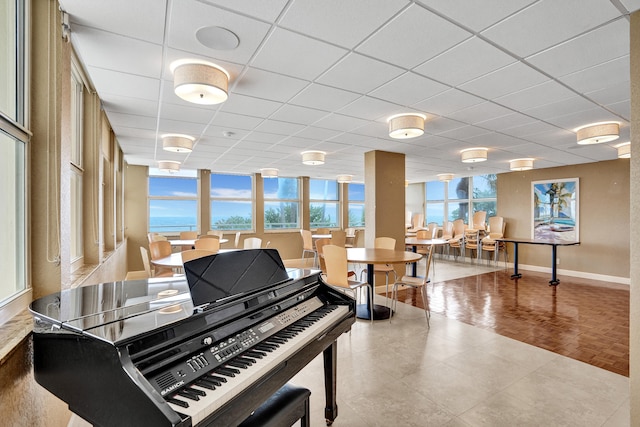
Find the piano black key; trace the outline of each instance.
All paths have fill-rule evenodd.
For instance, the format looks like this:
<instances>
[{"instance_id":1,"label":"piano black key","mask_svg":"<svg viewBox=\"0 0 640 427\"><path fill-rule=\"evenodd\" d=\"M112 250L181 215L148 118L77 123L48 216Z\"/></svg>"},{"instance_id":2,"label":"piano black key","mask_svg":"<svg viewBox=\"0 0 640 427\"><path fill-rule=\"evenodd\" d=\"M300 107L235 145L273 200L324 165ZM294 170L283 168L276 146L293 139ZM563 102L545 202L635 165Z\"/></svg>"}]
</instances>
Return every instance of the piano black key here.
<instances>
[{"instance_id":1,"label":"piano black key","mask_svg":"<svg viewBox=\"0 0 640 427\"><path fill-rule=\"evenodd\" d=\"M266 343L261 343L257 345L256 344L255 348L261 351L263 351L267 353L269 353L273 351L278 347L276 346L267 345Z\"/></svg>"},{"instance_id":2,"label":"piano black key","mask_svg":"<svg viewBox=\"0 0 640 427\"><path fill-rule=\"evenodd\" d=\"M199 396L196 394L191 392L186 389L182 389L177 392L177 394L183 397L193 400L197 401L199 400Z\"/></svg>"},{"instance_id":3,"label":"piano black key","mask_svg":"<svg viewBox=\"0 0 640 427\"><path fill-rule=\"evenodd\" d=\"M261 359L266 356L266 353L264 352L259 351L255 350L251 350L244 353L246 355L253 358Z\"/></svg>"},{"instance_id":4,"label":"piano black key","mask_svg":"<svg viewBox=\"0 0 640 427\"><path fill-rule=\"evenodd\" d=\"M270 337L269 340L271 342L275 342L279 344L286 344L287 340L287 339L279 337L274 335L275 336Z\"/></svg>"},{"instance_id":5,"label":"piano black key","mask_svg":"<svg viewBox=\"0 0 640 427\"><path fill-rule=\"evenodd\" d=\"M194 383L197 385L204 388L212 390L215 390L216 386L216 384L208 380L207 377L204 377L199 379Z\"/></svg>"},{"instance_id":6,"label":"piano black key","mask_svg":"<svg viewBox=\"0 0 640 427\"><path fill-rule=\"evenodd\" d=\"M202 390L196 389L189 387L185 389L199 396L206 396L206 392L205 392Z\"/></svg>"},{"instance_id":7,"label":"piano black key","mask_svg":"<svg viewBox=\"0 0 640 427\"><path fill-rule=\"evenodd\" d=\"M221 383L226 383L227 381L227 379L223 377L215 375L212 373L211 372L207 378L211 381ZM215 384L218 385L222 385L220 384Z\"/></svg>"},{"instance_id":8,"label":"piano black key","mask_svg":"<svg viewBox=\"0 0 640 427\"><path fill-rule=\"evenodd\" d=\"M226 362L226 365L238 368L244 369L248 368L246 367L251 365L240 360L236 359L233 359Z\"/></svg>"},{"instance_id":9,"label":"piano black key","mask_svg":"<svg viewBox=\"0 0 640 427\"><path fill-rule=\"evenodd\" d=\"M184 408L188 408L189 406L190 405L186 402L172 397L166 397L165 399L169 402Z\"/></svg>"},{"instance_id":10,"label":"piano black key","mask_svg":"<svg viewBox=\"0 0 640 427\"><path fill-rule=\"evenodd\" d=\"M220 367L215 370L215 372L228 377L235 377L235 374L240 372L239 370L231 367L223 366L225 367Z\"/></svg>"},{"instance_id":11,"label":"piano black key","mask_svg":"<svg viewBox=\"0 0 640 427\"><path fill-rule=\"evenodd\" d=\"M250 365L256 363L256 359L252 358L246 356L246 352L245 355L238 356L236 359L236 360L240 360Z\"/></svg>"}]
</instances>

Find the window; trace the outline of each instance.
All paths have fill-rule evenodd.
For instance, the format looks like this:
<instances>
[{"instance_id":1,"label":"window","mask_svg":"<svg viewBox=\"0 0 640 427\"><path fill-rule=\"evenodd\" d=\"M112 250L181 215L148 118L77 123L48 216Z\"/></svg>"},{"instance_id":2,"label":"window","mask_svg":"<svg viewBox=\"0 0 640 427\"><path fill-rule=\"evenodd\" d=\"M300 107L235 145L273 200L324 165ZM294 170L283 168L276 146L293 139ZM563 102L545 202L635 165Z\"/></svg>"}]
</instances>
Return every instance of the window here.
<instances>
[{"instance_id":1,"label":"window","mask_svg":"<svg viewBox=\"0 0 640 427\"><path fill-rule=\"evenodd\" d=\"M496 174L473 176L453 179L447 184L437 181L426 182L426 223L435 222L442 225L446 217L449 222L462 218L467 224L469 220L469 207L471 202L472 212L483 210L487 212L487 217L496 216L496 194Z\"/></svg>"},{"instance_id":2,"label":"window","mask_svg":"<svg viewBox=\"0 0 640 427\"><path fill-rule=\"evenodd\" d=\"M469 177L463 177L461 178L456 178L449 182L447 195L449 202L447 203L448 217L449 221L453 221L457 219L463 219L465 223L468 223L469 215Z\"/></svg>"},{"instance_id":3,"label":"window","mask_svg":"<svg viewBox=\"0 0 640 427\"><path fill-rule=\"evenodd\" d=\"M291 229L300 228L300 222L299 205L300 201L299 190L299 181L295 178L285 178L278 177L263 180L264 202L264 226L265 230L282 229Z\"/></svg>"},{"instance_id":4,"label":"window","mask_svg":"<svg viewBox=\"0 0 640 427\"><path fill-rule=\"evenodd\" d=\"M210 182L211 230L253 230L253 181L251 176L243 175L235 175L213 174L210 175Z\"/></svg>"},{"instance_id":5,"label":"window","mask_svg":"<svg viewBox=\"0 0 640 427\"><path fill-rule=\"evenodd\" d=\"M9 311L20 309L20 296L27 290L26 269L26 177L25 173L26 167L25 147L29 135L22 129L26 122L27 100L25 96L25 58L29 56L25 49L24 35L26 22L24 12L25 4L24 0L0 1L0 48L3 65L0 69L0 141L0 224L0 270L3 276L0 286L0 307L8 307Z\"/></svg>"},{"instance_id":6,"label":"window","mask_svg":"<svg viewBox=\"0 0 640 427\"><path fill-rule=\"evenodd\" d=\"M198 189L197 174L196 170L181 170L175 174L169 175L154 168L149 168L149 231L174 235L178 235L180 231L197 231L198 204L197 199Z\"/></svg>"},{"instance_id":7,"label":"window","mask_svg":"<svg viewBox=\"0 0 640 427\"><path fill-rule=\"evenodd\" d=\"M70 259L75 269L81 266L83 262L83 189L83 159L82 155L83 139L83 83L76 65L72 60L71 71L71 109L70 113L71 123L71 149L70 162L71 176L70 183L71 213L71 248Z\"/></svg>"},{"instance_id":8,"label":"window","mask_svg":"<svg viewBox=\"0 0 640 427\"><path fill-rule=\"evenodd\" d=\"M309 179L310 197L310 205L309 209L310 215L310 228L334 228L339 226L339 208L338 185L337 181L333 180Z\"/></svg>"},{"instance_id":9,"label":"window","mask_svg":"<svg viewBox=\"0 0 640 427\"><path fill-rule=\"evenodd\" d=\"M425 223L428 224L432 222L435 222L441 225L444 223L445 215L445 183L440 181L432 181L426 183L426 218Z\"/></svg>"},{"instance_id":10,"label":"window","mask_svg":"<svg viewBox=\"0 0 640 427\"><path fill-rule=\"evenodd\" d=\"M496 187L497 181L497 177L494 173L493 174L478 176L473 177L473 191L472 195L473 197L472 206L473 212L480 211L487 211L487 218L497 215L496 201L497 191Z\"/></svg>"},{"instance_id":11,"label":"window","mask_svg":"<svg viewBox=\"0 0 640 427\"><path fill-rule=\"evenodd\" d=\"M365 227L365 201L364 184L354 183L348 183L348 221L349 227Z\"/></svg>"}]
</instances>

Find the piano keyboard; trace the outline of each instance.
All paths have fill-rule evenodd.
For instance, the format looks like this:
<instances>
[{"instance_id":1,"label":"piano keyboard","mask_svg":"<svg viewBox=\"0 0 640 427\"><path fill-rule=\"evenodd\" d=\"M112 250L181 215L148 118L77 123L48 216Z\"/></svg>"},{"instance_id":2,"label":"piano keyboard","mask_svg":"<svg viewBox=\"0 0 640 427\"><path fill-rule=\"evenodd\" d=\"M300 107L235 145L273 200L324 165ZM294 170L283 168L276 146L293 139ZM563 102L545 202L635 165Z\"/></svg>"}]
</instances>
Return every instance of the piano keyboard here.
<instances>
[{"instance_id":1,"label":"piano keyboard","mask_svg":"<svg viewBox=\"0 0 640 427\"><path fill-rule=\"evenodd\" d=\"M173 410L182 415L190 416L194 427L208 416L265 375L280 363L286 360L310 342L320 336L327 326L339 321L344 316L349 313L349 306L324 306L283 329L239 355L227 361L190 384L169 395L165 396L165 400Z\"/></svg>"}]
</instances>

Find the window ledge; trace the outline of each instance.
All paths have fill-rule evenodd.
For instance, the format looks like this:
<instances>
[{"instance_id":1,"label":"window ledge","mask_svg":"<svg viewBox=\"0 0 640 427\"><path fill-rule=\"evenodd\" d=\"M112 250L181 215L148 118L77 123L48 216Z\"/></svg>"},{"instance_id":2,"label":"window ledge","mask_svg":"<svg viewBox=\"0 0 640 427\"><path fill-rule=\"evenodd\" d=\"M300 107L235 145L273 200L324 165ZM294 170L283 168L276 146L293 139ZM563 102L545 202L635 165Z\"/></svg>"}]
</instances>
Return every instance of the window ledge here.
<instances>
[{"instance_id":1,"label":"window ledge","mask_svg":"<svg viewBox=\"0 0 640 427\"><path fill-rule=\"evenodd\" d=\"M24 339L29 336L33 329L33 317L27 308L0 326L0 365L4 364L8 358Z\"/></svg>"}]
</instances>

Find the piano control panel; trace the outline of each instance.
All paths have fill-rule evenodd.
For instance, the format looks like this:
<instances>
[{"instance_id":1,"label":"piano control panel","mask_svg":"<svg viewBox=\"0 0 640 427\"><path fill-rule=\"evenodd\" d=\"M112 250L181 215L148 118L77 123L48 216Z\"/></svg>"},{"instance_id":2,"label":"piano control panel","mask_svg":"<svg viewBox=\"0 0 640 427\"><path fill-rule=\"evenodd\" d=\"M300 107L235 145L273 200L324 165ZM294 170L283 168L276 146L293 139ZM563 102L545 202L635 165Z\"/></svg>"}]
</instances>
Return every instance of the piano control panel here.
<instances>
[{"instance_id":1,"label":"piano control panel","mask_svg":"<svg viewBox=\"0 0 640 427\"><path fill-rule=\"evenodd\" d=\"M211 370L251 348L262 341L316 310L324 305L319 298L314 297L284 311L252 327L213 344L213 339L209 336L202 338L201 342L205 345L210 345L209 348L192 355L188 358L179 362L168 369L150 378L150 382L162 396L166 396L184 385L194 381Z\"/></svg>"}]
</instances>

